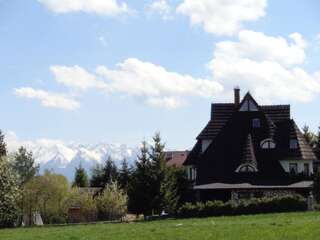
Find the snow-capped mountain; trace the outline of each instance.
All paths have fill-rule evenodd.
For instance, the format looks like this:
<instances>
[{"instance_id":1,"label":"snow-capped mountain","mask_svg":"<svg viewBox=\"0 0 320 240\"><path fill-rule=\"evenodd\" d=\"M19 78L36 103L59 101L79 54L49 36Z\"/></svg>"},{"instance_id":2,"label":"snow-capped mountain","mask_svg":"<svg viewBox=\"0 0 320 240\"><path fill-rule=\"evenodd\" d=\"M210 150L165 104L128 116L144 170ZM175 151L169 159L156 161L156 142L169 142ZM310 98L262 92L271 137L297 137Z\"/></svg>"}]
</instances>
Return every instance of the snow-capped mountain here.
<instances>
[{"instance_id":1,"label":"snow-capped mountain","mask_svg":"<svg viewBox=\"0 0 320 240\"><path fill-rule=\"evenodd\" d=\"M137 156L139 149L138 147L133 147L123 144L110 144L106 143L90 144L68 143L61 141L55 140L41 139L33 141L20 141L15 134L11 132L6 134L6 141L10 152L16 151L21 146L27 147L28 151L32 151L35 158L36 162L40 164L40 173L47 169L65 175L69 180L73 179L75 168L81 164L87 171L90 175L90 171L97 163L103 163L109 156L114 160L117 165L119 165L122 159L126 158L129 163L133 163Z\"/></svg>"}]
</instances>

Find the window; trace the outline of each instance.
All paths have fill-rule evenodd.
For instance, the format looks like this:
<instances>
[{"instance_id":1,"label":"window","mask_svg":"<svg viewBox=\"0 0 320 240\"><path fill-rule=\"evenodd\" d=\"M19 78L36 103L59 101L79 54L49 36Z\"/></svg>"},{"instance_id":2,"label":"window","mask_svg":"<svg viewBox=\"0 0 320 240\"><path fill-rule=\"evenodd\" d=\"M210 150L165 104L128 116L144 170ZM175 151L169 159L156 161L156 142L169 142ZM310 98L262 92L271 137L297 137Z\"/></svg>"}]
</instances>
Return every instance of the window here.
<instances>
[{"instance_id":1,"label":"window","mask_svg":"<svg viewBox=\"0 0 320 240\"><path fill-rule=\"evenodd\" d=\"M291 139L290 142L290 149L297 149L298 147L298 143L297 139Z\"/></svg>"},{"instance_id":2,"label":"window","mask_svg":"<svg viewBox=\"0 0 320 240\"><path fill-rule=\"evenodd\" d=\"M188 170L188 179L192 181L196 180L197 174L197 172L196 168L192 167L191 166Z\"/></svg>"},{"instance_id":3,"label":"window","mask_svg":"<svg viewBox=\"0 0 320 240\"><path fill-rule=\"evenodd\" d=\"M258 111L257 105L251 100L245 100L241 106L239 110L240 111Z\"/></svg>"},{"instance_id":4,"label":"window","mask_svg":"<svg viewBox=\"0 0 320 240\"><path fill-rule=\"evenodd\" d=\"M298 164L296 163L290 163L289 165L289 169L290 173L295 175L296 174L298 173Z\"/></svg>"},{"instance_id":5,"label":"window","mask_svg":"<svg viewBox=\"0 0 320 240\"><path fill-rule=\"evenodd\" d=\"M251 172L258 172L257 168L251 164L247 163L245 164L243 164L239 166L236 170L236 172L246 173Z\"/></svg>"},{"instance_id":6,"label":"window","mask_svg":"<svg viewBox=\"0 0 320 240\"><path fill-rule=\"evenodd\" d=\"M252 119L252 127L255 128L260 128L261 126L261 124L260 119L256 118L254 119Z\"/></svg>"},{"instance_id":7,"label":"window","mask_svg":"<svg viewBox=\"0 0 320 240\"><path fill-rule=\"evenodd\" d=\"M309 176L309 164L308 163L304 163L304 175Z\"/></svg>"},{"instance_id":8,"label":"window","mask_svg":"<svg viewBox=\"0 0 320 240\"><path fill-rule=\"evenodd\" d=\"M202 140L201 145L201 149L202 153L206 151L206 150L209 146L211 144L212 140Z\"/></svg>"},{"instance_id":9,"label":"window","mask_svg":"<svg viewBox=\"0 0 320 240\"><path fill-rule=\"evenodd\" d=\"M263 149L274 149L276 146L275 141L274 143L273 139L269 138L270 139L266 139L262 141L261 140L260 147Z\"/></svg>"}]
</instances>

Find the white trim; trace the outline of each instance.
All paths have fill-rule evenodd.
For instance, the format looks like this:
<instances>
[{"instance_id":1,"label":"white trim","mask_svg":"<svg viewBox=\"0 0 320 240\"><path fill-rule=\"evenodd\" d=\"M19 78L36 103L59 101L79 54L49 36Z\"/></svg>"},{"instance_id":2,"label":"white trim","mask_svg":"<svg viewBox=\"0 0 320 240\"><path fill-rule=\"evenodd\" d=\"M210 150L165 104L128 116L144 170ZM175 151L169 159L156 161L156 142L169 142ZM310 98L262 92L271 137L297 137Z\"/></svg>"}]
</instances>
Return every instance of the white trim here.
<instances>
[{"instance_id":1,"label":"white trim","mask_svg":"<svg viewBox=\"0 0 320 240\"><path fill-rule=\"evenodd\" d=\"M239 171L244 167L248 167L253 169L253 171L247 171L250 172L258 172L258 170L253 164L247 163L243 163L245 164L242 164L234 171L238 173L242 171Z\"/></svg>"},{"instance_id":2,"label":"white trim","mask_svg":"<svg viewBox=\"0 0 320 240\"><path fill-rule=\"evenodd\" d=\"M292 163L297 164L298 168L298 174L303 173L304 173L304 164L307 163L309 164L309 175L312 175L313 173L313 160L281 160L280 163L283 168L285 172L290 173L289 165Z\"/></svg>"}]
</instances>

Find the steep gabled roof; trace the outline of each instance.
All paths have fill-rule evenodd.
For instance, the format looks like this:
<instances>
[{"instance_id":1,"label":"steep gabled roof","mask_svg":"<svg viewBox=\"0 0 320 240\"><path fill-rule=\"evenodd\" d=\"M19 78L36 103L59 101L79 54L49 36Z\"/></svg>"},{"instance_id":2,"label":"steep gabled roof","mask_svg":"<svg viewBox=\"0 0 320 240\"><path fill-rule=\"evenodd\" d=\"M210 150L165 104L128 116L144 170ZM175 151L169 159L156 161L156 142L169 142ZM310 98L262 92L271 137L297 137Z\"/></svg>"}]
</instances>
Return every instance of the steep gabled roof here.
<instances>
[{"instance_id":1,"label":"steep gabled roof","mask_svg":"<svg viewBox=\"0 0 320 240\"><path fill-rule=\"evenodd\" d=\"M290 119L290 105L263 105L262 104L261 109L273 122L276 122Z\"/></svg>"},{"instance_id":2,"label":"steep gabled roof","mask_svg":"<svg viewBox=\"0 0 320 240\"><path fill-rule=\"evenodd\" d=\"M305 138L298 127L294 121L295 120L291 120L290 123L290 138L293 139L297 139L298 141L298 147L297 151L294 151L296 157L297 157L304 160L315 160L317 159L311 147L307 142Z\"/></svg>"},{"instance_id":3,"label":"steep gabled roof","mask_svg":"<svg viewBox=\"0 0 320 240\"><path fill-rule=\"evenodd\" d=\"M220 103L216 104L212 104L211 111L211 118L207 125L206 126L198 136L197 138L198 140L203 139L214 139L223 128L232 115L235 109L235 105L232 103Z\"/></svg>"},{"instance_id":4,"label":"steep gabled roof","mask_svg":"<svg viewBox=\"0 0 320 240\"><path fill-rule=\"evenodd\" d=\"M256 167L257 169L257 162L254 150L254 148L251 134L248 134L246 141L243 147L242 155L241 160L241 164L250 164Z\"/></svg>"}]
</instances>

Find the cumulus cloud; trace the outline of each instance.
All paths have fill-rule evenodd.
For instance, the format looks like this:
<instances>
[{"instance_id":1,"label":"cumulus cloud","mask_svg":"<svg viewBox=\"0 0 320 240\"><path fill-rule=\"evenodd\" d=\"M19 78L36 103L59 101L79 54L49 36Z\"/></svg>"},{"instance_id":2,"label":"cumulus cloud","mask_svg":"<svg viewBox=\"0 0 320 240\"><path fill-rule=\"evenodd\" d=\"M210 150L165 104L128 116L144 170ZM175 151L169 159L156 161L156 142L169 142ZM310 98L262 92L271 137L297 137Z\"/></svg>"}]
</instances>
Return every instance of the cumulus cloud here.
<instances>
[{"instance_id":1,"label":"cumulus cloud","mask_svg":"<svg viewBox=\"0 0 320 240\"><path fill-rule=\"evenodd\" d=\"M236 85L250 90L261 100L268 103L282 101L299 101L304 102L311 101L320 91L320 78L319 73L307 73L301 66L305 60L305 49L307 44L299 33L291 34L288 38L278 37L271 37L259 32L247 31L241 31L238 36L239 41L224 41L217 43L212 61L208 65L214 75L214 80L223 83L226 88L231 88Z\"/></svg>"},{"instance_id":2,"label":"cumulus cloud","mask_svg":"<svg viewBox=\"0 0 320 240\"><path fill-rule=\"evenodd\" d=\"M171 7L166 0L156 0L154 1L148 5L147 6L147 13L150 14L159 14L162 18L164 20L168 20L173 18L172 13L172 9Z\"/></svg>"},{"instance_id":3,"label":"cumulus cloud","mask_svg":"<svg viewBox=\"0 0 320 240\"><path fill-rule=\"evenodd\" d=\"M49 10L59 14L74 12L94 13L95 14L109 16L116 16L126 14L128 14L133 11L129 9L128 5L124 2L120 3L116 0L37 0L41 3L49 9Z\"/></svg>"},{"instance_id":4,"label":"cumulus cloud","mask_svg":"<svg viewBox=\"0 0 320 240\"><path fill-rule=\"evenodd\" d=\"M228 0L184 0L177 8L177 13L179 13L188 16L192 25L199 25L203 26L204 30L209 33L220 35L232 35L238 32L242 27L243 22L255 21L264 16L265 14L265 9L267 5L267 0L236 0L232 1Z\"/></svg>"},{"instance_id":5,"label":"cumulus cloud","mask_svg":"<svg viewBox=\"0 0 320 240\"><path fill-rule=\"evenodd\" d=\"M57 108L63 109L69 111L78 109L80 107L80 103L73 99L67 96L61 94L51 93L43 90L39 90L28 87L23 87L25 88L19 88L14 90L14 92L17 96L25 98L35 99L39 100L42 105L46 107Z\"/></svg>"}]
</instances>

